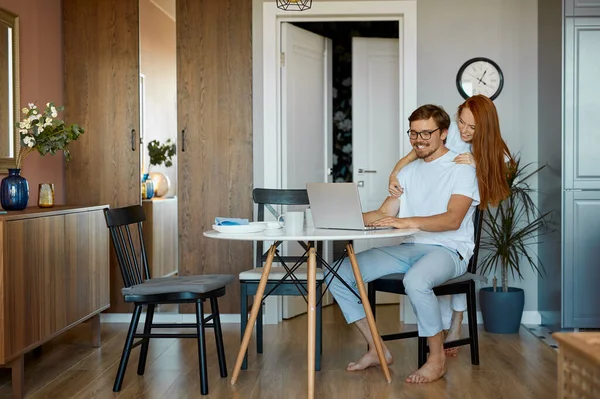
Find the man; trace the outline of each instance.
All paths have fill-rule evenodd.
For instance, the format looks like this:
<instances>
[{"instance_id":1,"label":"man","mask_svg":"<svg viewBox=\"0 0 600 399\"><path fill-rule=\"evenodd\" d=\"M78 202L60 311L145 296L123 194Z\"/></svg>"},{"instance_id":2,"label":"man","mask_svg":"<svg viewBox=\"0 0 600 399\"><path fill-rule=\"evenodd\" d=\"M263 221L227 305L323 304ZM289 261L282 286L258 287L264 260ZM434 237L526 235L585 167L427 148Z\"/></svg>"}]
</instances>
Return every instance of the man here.
<instances>
[{"instance_id":1,"label":"man","mask_svg":"<svg viewBox=\"0 0 600 399\"><path fill-rule=\"evenodd\" d=\"M475 170L469 166L452 162L457 155L447 148L444 143L450 123L449 115L440 107L433 105L424 105L413 112L409 118L410 126L409 135L411 144L418 159L402 169L397 177L404 191L399 200L389 196L378 210L362 214L366 224L399 228L417 228L422 231L399 245L373 249L357 254L358 263L365 283L391 273L405 273L404 286L417 317L419 335L427 337L431 353L425 365L405 379L411 383L421 383L435 381L445 374L445 362L443 328L439 304L432 288L465 273L474 248L473 214L479 201L479 197ZM351 292L337 280L332 279L329 288L341 308L348 323L354 323L369 344L369 350L359 360L348 365L347 370L351 371L360 370L380 364L362 306ZM356 286L349 260L345 260L338 273L351 285ZM394 362L392 355L382 342L387 364Z\"/></svg>"}]
</instances>

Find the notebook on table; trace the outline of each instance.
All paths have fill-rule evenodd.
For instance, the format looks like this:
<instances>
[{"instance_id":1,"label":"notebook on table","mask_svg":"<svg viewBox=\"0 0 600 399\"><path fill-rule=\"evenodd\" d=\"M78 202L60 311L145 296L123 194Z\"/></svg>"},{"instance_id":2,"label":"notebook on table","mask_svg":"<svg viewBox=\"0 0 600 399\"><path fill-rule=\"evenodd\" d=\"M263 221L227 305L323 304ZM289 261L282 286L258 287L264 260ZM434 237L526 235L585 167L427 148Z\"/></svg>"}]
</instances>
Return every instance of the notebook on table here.
<instances>
[{"instance_id":1,"label":"notebook on table","mask_svg":"<svg viewBox=\"0 0 600 399\"><path fill-rule=\"evenodd\" d=\"M315 228L328 229L361 230L366 231L380 229L391 229L391 227L381 227L365 226L363 218L358 188L355 183L307 183L306 186L313 220Z\"/></svg>"}]
</instances>

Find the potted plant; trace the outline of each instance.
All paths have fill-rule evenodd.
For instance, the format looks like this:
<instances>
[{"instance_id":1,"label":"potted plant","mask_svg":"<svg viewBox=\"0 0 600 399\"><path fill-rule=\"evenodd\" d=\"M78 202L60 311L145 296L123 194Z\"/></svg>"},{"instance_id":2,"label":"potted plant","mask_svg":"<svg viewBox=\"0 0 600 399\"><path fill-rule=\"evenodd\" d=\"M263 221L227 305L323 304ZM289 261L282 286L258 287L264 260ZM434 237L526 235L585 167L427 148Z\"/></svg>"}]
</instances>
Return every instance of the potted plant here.
<instances>
[{"instance_id":1,"label":"potted plant","mask_svg":"<svg viewBox=\"0 0 600 399\"><path fill-rule=\"evenodd\" d=\"M482 273L495 273L500 269L501 279L501 288L497 287L497 277L493 277L493 287L485 287L480 290L479 297L485 330L494 333L518 333L524 306L524 291L520 288L508 287L508 276L523 278L522 267L528 264L535 272L544 273L543 267L536 255L532 253L532 245L537 244L537 238L546 232L551 212L542 214L532 200L531 195L535 190L530 187L529 180L546 166L544 165L530 172L531 163L522 166L519 155L513 157L514 161L509 168L507 177L510 190L509 196L499 203L498 208L490 208L485 212L483 222L483 232L480 243L480 248L483 254L479 267Z\"/></svg>"},{"instance_id":2,"label":"potted plant","mask_svg":"<svg viewBox=\"0 0 600 399\"><path fill-rule=\"evenodd\" d=\"M55 106L53 102L48 102L43 112L33 103L22 109L23 119L14 124L19 131L20 143L20 149L16 157L16 167L8 170L9 174L0 184L0 200L3 208L7 210L20 210L26 208L29 197L29 186L27 180L19 174L24 160L32 152L36 151L42 156L49 154L53 155L62 150L66 161L70 160L69 144L73 141L78 139L80 135L84 133L84 129L76 124L66 125L63 120L58 119L58 113L64 110L64 106Z\"/></svg>"},{"instance_id":3,"label":"potted plant","mask_svg":"<svg viewBox=\"0 0 600 399\"><path fill-rule=\"evenodd\" d=\"M157 140L150 141L147 146L149 157L149 166L148 171L150 172L151 167L163 165L168 168L173 165L172 159L176 154L176 144L169 139L168 138L164 144ZM169 177L160 172L152 172L148 174L154 184L154 196L158 197L162 197L169 191L171 184Z\"/></svg>"}]
</instances>

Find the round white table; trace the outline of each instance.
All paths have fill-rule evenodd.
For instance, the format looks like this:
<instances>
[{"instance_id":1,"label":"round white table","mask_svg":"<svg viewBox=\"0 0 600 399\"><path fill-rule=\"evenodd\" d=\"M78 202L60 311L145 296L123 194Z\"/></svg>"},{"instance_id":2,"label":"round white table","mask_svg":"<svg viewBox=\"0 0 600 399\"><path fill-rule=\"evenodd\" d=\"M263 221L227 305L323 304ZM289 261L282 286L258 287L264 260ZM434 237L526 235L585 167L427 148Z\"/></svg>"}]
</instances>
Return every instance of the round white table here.
<instances>
[{"instance_id":1,"label":"round white table","mask_svg":"<svg viewBox=\"0 0 600 399\"><path fill-rule=\"evenodd\" d=\"M290 233L283 228L274 230L266 230L256 233L225 234L213 230L202 233L207 237L218 239L252 241L343 241L400 237L412 235L420 231L415 229L385 229L365 231L309 228L297 233ZM315 356L316 334L316 249L310 247L307 264L308 302L307 306L308 324L308 399L314 399ZM276 249L275 245L272 245L269 250L258 287L254 299L250 315L233 371L231 385L236 383L257 316L268 279ZM364 308L371 333L374 338L375 345L385 378L390 384L391 376L383 352L377 329L368 298L352 245L346 244L347 254L353 270L362 304Z\"/></svg>"}]
</instances>

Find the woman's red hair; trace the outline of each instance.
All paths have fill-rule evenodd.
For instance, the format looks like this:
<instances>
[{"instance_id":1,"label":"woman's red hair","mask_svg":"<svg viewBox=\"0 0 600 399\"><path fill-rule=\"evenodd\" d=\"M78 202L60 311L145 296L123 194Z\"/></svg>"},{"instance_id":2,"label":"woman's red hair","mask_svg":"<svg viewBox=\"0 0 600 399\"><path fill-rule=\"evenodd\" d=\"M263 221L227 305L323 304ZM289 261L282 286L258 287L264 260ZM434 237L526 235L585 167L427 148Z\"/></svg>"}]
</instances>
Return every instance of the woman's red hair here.
<instances>
[{"instance_id":1,"label":"woman's red hair","mask_svg":"<svg viewBox=\"0 0 600 399\"><path fill-rule=\"evenodd\" d=\"M480 208L485 209L490 205L495 207L511 193L507 180L508 167L513 161L507 146L501 135L498 116L495 105L489 98L483 95L476 95L469 98L458 107L458 116L460 117L462 110L466 108L472 112L475 120L475 130L472 141L472 151L476 164L476 174L478 182L480 197Z\"/></svg>"}]
</instances>

